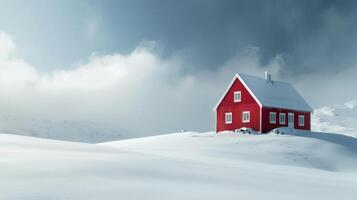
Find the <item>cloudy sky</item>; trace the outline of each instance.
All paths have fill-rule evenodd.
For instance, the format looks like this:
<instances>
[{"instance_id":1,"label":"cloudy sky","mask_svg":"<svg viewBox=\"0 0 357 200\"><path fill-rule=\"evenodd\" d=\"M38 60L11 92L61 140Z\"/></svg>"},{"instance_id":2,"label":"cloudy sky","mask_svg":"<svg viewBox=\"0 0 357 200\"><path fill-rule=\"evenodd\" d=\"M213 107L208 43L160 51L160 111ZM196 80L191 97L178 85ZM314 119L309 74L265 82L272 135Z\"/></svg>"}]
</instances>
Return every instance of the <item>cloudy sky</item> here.
<instances>
[{"instance_id":1,"label":"cloudy sky","mask_svg":"<svg viewBox=\"0 0 357 200\"><path fill-rule=\"evenodd\" d=\"M108 123L122 128L130 132L163 133L184 129L203 130L210 130L214 128L212 108L236 71L261 76L265 70L271 70L274 79L292 82L300 92L314 108L349 101L357 98L357 1L318 1L290 0L245 1L199 0L179 1L162 0L72 1L68 0L54 1L37 0L33 1L0 1L0 107L3 115L8 115L59 120L87 120Z\"/></svg>"}]
</instances>

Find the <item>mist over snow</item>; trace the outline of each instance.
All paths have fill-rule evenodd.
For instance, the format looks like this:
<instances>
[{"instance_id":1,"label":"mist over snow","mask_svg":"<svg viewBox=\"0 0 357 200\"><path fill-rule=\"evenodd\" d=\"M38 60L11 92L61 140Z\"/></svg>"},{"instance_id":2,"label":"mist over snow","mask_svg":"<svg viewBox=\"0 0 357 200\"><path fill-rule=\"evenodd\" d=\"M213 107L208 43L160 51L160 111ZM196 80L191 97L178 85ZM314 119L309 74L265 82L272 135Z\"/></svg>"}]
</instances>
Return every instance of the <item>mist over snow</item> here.
<instances>
[{"instance_id":1,"label":"mist over snow","mask_svg":"<svg viewBox=\"0 0 357 200\"><path fill-rule=\"evenodd\" d=\"M187 70L187 66L192 65L183 54L178 53L164 59L161 55L162 48L154 41L143 42L131 52L127 54L114 53L101 55L94 52L87 60L78 62L68 69L48 71L42 71L25 60L17 56L15 38L4 32L0 32L0 107L2 116L56 120L93 121L97 123L107 124L115 130L125 131L127 135L136 136L165 133L183 129L198 130L212 130L214 126L214 117L211 109L233 76L237 72L262 76L265 70L271 71L274 79L285 80L293 83L312 105L317 105L332 96L331 90L341 95L340 81L344 85L355 80L351 79L343 79L344 76L351 76L351 71L344 71L336 75L336 80L329 77L306 76L298 78L290 74L285 73L283 69L286 64L283 55L277 55L264 66L260 62L261 55L258 47L249 46L228 60L217 71L207 70L199 70L194 72ZM337 101L340 97L336 96L333 100ZM347 87L345 91L353 89Z\"/></svg>"},{"instance_id":2,"label":"mist over snow","mask_svg":"<svg viewBox=\"0 0 357 200\"><path fill-rule=\"evenodd\" d=\"M314 110L312 117L312 129L315 131L335 133L351 136L357 138L357 99L343 104L338 104L327 106Z\"/></svg>"}]
</instances>

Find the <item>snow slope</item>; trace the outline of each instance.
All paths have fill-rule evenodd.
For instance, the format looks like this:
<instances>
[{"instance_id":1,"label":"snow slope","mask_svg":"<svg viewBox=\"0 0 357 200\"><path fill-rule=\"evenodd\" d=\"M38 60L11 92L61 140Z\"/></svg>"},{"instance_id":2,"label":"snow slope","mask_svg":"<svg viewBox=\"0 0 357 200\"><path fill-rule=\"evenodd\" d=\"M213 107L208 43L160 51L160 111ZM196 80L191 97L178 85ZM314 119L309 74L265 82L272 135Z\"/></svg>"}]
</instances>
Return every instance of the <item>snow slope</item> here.
<instances>
[{"instance_id":1,"label":"snow slope","mask_svg":"<svg viewBox=\"0 0 357 200\"><path fill-rule=\"evenodd\" d=\"M336 105L323 107L315 110L312 116L312 128L314 131L329 132L337 133L352 136L357 138L357 100L351 101L341 105Z\"/></svg>"},{"instance_id":2,"label":"snow slope","mask_svg":"<svg viewBox=\"0 0 357 200\"><path fill-rule=\"evenodd\" d=\"M95 199L200 199L334 199L355 199L357 195L357 139L341 135L303 132L299 132L294 135L240 135L229 133L218 135L214 133L201 133L187 132L98 144L89 144L59 141L4 134L0 134L0 199L25 199L29 200L46 199L84 199L88 200Z\"/></svg>"}]
</instances>

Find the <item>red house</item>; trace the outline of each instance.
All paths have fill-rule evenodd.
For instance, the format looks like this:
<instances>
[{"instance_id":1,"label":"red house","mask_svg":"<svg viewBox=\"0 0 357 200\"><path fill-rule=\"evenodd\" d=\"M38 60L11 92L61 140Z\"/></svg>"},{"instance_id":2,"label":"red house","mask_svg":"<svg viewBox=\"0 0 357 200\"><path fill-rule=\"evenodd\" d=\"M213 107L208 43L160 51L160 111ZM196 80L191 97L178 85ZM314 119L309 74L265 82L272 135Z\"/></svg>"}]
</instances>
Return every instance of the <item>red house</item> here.
<instances>
[{"instance_id":1,"label":"red house","mask_svg":"<svg viewBox=\"0 0 357 200\"><path fill-rule=\"evenodd\" d=\"M265 78L263 78L237 73L234 77L226 90L214 108L216 116L216 132L219 132L227 130L235 130L244 127L251 128L255 131L262 133L266 133L275 128L280 127L289 127L297 129L310 130L311 128L311 115L312 109L302 97L294 88L291 84L279 81L273 81L270 74L266 71Z\"/></svg>"}]
</instances>

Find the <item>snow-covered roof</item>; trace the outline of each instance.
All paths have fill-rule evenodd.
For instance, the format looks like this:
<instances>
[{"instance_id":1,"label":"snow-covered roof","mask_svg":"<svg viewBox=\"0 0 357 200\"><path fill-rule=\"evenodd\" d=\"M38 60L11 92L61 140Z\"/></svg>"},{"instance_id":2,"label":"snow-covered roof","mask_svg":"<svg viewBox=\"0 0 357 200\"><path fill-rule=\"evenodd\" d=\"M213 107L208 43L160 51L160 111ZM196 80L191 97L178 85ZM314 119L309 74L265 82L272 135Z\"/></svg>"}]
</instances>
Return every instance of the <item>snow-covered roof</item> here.
<instances>
[{"instance_id":1,"label":"snow-covered roof","mask_svg":"<svg viewBox=\"0 0 357 200\"><path fill-rule=\"evenodd\" d=\"M247 89L253 97L261 106L266 107L282 108L295 110L302 111L307 111L312 112L312 109L309 105L290 83L279 81L267 81L263 78L258 77L239 73L237 73L231 82L229 86L213 110L216 110L226 94L236 79L238 78Z\"/></svg>"}]
</instances>

